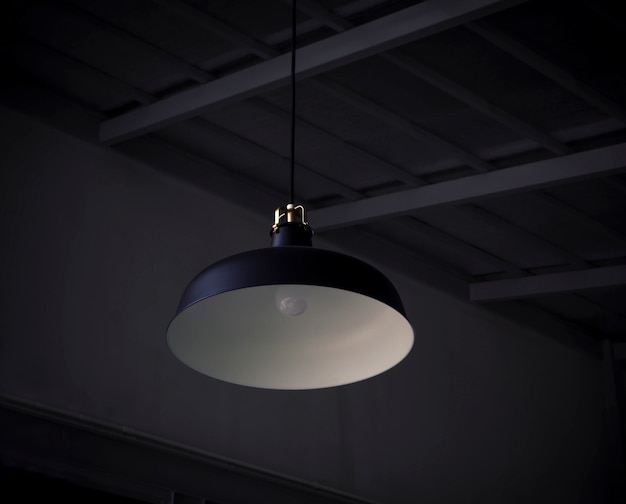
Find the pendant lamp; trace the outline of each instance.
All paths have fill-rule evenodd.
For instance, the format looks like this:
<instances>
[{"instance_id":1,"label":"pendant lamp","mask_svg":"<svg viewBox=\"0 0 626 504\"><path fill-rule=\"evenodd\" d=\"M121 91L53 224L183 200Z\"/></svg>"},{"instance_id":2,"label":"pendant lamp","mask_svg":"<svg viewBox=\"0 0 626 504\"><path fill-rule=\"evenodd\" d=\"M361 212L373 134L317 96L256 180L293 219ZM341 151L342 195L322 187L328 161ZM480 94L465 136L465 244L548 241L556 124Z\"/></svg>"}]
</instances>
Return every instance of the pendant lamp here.
<instances>
[{"instance_id":1,"label":"pendant lamp","mask_svg":"<svg viewBox=\"0 0 626 504\"><path fill-rule=\"evenodd\" d=\"M386 276L366 262L341 253L312 247L313 232L307 221L304 206L289 203L274 211L274 223L270 231L271 247L243 252L214 263L195 276L184 291L177 310L167 329L167 343L174 355L189 367L212 378L244 386L269 389L300 390L339 386L371 378L388 370L404 359L413 346L414 335L398 292ZM295 90L295 69L296 7L294 0L292 10L291 88L292 92L291 163L291 201L294 202Z\"/></svg>"}]
</instances>

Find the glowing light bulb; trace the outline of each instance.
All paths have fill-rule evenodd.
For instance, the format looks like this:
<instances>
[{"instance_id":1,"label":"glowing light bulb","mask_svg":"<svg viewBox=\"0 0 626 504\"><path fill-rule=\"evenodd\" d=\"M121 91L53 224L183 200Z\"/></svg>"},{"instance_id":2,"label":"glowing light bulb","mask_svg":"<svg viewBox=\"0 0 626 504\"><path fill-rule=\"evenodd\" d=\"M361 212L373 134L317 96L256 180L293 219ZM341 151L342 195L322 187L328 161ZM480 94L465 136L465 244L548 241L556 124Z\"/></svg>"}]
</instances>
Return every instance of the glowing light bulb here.
<instances>
[{"instance_id":1,"label":"glowing light bulb","mask_svg":"<svg viewBox=\"0 0 626 504\"><path fill-rule=\"evenodd\" d=\"M308 306L306 300L300 298L294 297L286 297L280 301L278 307L281 312L285 315L290 316L296 316L300 315L305 312Z\"/></svg>"},{"instance_id":2,"label":"glowing light bulb","mask_svg":"<svg viewBox=\"0 0 626 504\"><path fill-rule=\"evenodd\" d=\"M298 316L303 314L308 308L308 302L301 289L296 286L284 286L278 289L277 288L275 299L277 307L282 314L288 316Z\"/></svg>"}]
</instances>

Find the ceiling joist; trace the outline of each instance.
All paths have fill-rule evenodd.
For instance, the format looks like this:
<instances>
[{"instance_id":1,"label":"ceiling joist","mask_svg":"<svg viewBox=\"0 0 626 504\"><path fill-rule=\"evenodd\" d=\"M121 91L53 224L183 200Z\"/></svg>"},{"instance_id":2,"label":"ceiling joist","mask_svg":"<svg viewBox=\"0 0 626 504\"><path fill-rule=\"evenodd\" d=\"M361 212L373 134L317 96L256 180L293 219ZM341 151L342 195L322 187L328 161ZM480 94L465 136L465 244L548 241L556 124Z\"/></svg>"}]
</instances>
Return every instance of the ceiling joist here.
<instances>
[{"instance_id":1,"label":"ceiling joist","mask_svg":"<svg viewBox=\"0 0 626 504\"><path fill-rule=\"evenodd\" d=\"M585 290L626 285L626 265L621 265L558 273L548 274L509 279L474 283L470 285L470 299L475 302L500 301L525 298L551 294L559 294L575 292Z\"/></svg>"},{"instance_id":2,"label":"ceiling joist","mask_svg":"<svg viewBox=\"0 0 626 504\"><path fill-rule=\"evenodd\" d=\"M404 214L408 214L416 210L447 205L460 204L478 200L545 188L554 185L577 181L586 178L605 176L624 168L626 163L626 143L619 144L561 157L499 170L366 199L311 211L309 215L309 220L317 232L378 220Z\"/></svg>"}]
</instances>

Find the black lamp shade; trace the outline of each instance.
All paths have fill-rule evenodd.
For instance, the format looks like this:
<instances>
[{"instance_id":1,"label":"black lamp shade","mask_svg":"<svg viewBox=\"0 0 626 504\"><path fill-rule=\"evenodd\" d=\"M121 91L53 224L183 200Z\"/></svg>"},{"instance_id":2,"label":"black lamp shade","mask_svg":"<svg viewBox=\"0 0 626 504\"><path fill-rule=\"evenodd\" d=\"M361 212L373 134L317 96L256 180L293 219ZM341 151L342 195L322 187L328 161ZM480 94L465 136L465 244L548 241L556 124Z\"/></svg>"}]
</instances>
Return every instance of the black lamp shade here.
<instances>
[{"instance_id":1,"label":"black lamp shade","mask_svg":"<svg viewBox=\"0 0 626 504\"><path fill-rule=\"evenodd\" d=\"M211 265L195 277L184 292L176 314L168 327L167 338L170 348L179 359L192 368L214 378L247 386L275 389L309 389L336 386L362 380L382 373L403 360L413 346L413 330L407 319L399 294L387 277L366 262L337 252L305 246L277 246L240 253Z\"/></svg>"}]
</instances>

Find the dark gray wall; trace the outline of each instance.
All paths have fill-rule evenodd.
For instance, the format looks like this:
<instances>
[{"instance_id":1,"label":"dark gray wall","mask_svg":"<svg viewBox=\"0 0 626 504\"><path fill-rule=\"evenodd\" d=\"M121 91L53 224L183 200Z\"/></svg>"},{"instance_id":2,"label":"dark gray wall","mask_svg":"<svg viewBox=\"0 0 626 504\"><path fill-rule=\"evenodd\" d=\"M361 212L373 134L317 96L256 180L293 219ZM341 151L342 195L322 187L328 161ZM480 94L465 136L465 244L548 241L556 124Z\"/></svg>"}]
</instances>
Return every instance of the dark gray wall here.
<instances>
[{"instance_id":1,"label":"dark gray wall","mask_svg":"<svg viewBox=\"0 0 626 504\"><path fill-rule=\"evenodd\" d=\"M602 378L599 358L559 342L557 337L521 326L494 313L394 273L392 268L382 264L399 288L416 331L416 345L405 362L377 378L334 389L299 392L248 389L212 380L185 367L172 356L165 343L165 328L186 282L205 265L230 254L267 245L272 207L262 216L213 194L199 190L109 149L77 138L7 108L2 110L2 274L0 392L3 396L97 420L112 427L147 435L385 503L428 502L534 503L545 502L610 502ZM193 490L203 491L200 479Z\"/></svg>"}]
</instances>

